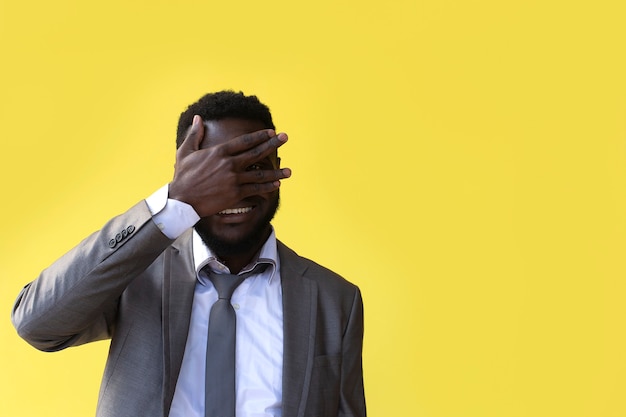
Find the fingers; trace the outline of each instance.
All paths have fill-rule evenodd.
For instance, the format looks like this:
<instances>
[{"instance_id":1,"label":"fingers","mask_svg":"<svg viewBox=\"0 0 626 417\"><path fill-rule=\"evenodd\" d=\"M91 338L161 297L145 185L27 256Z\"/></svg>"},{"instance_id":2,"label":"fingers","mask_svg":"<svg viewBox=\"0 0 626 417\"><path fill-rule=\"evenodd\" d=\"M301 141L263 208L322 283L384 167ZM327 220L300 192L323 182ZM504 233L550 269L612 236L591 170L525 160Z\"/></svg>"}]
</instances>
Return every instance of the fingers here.
<instances>
[{"instance_id":1,"label":"fingers","mask_svg":"<svg viewBox=\"0 0 626 417\"><path fill-rule=\"evenodd\" d=\"M254 184L259 185L270 183L279 182L279 180L285 179L290 177L292 172L289 168L281 168L283 169L271 170L264 170L246 171L241 173L238 177L240 183L246 185Z\"/></svg>"},{"instance_id":2,"label":"fingers","mask_svg":"<svg viewBox=\"0 0 626 417\"><path fill-rule=\"evenodd\" d=\"M273 170L268 170L248 171L240 174L239 179L240 184L239 189L239 194L241 198L249 197L255 195L272 192L276 190L280 187L282 179L289 178L291 175L291 171L288 167L283 169Z\"/></svg>"},{"instance_id":3,"label":"fingers","mask_svg":"<svg viewBox=\"0 0 626 417\"><path fill-rule=\"evenodd\" d=\"M240 194L241 198L251 197L250 196L272 192L276 190L280 187L280 181L276 180L276 181L264 183L259 183L245 184L240 187Z\"/></svg>"},{"instance_id":4,"label":"fingers","mask_svg":"<svg viewBox=\"0 0 626 417\"><path fill-rule=\"evenodd\" d=\"M284 133L279 134L271 137L267 140L256 145L240 153L236 156L234 158L239 165L245 167L260 161L276 152L278 148L285 144L289 137Z\"/></svg>"},{"instance_id":5,"label":"fingers","mask_svg":"<svg viewBox=\"0 0 626 417\"><path fill-rule=\"evenodd\" d=\"M291 177L292 171L288 168L281 168L283 169L269 170L263 170L247 171L243 172L238 175L239 191L241 197L243 198L254 195L271 192L277 190L281 184L280 180Z\"/></svg>"},{"instance_id":6,"label":"fingers","mask_svg":"<svg viewBox=\"0 0 626 417\"><path fill-rule=\"evenodd\" d=\"M186 155L191 153L200 149L200 145L204 136L204 127L202 119L199 115L194 115L192 123L187 133L183 142L179 147L179 151L182 155Z\"/></svg>"},{"instance_id":7,"label":"fingers","mask_svg":"<svg viewBox=\"0 0 626 417\"><path fill-rule=\"evenodd\" d=\"M271 129L264 130L261 130L245 134L237 137L227 142L224 147L225 152L229 155L236 155L270 139L276 133Z\"/></svg>"},{"instance_id":8,"label":"fingers","mask_svg":"<svg viewBox=\"0 0 626 417\"><path fill-rule=\"evenodd\" d=\"M263 157L268 155L274 150L283 145L288 139L286 133L281 133L276 135L274 130L270 129L266 129L242 135L231 140L224 144L224 150L226 154L233 156L242 154L246 154L254 156L260 155L264 153ZM253 158L248 160L254 161L262 158Z\"/></svg>"}]
</instances>

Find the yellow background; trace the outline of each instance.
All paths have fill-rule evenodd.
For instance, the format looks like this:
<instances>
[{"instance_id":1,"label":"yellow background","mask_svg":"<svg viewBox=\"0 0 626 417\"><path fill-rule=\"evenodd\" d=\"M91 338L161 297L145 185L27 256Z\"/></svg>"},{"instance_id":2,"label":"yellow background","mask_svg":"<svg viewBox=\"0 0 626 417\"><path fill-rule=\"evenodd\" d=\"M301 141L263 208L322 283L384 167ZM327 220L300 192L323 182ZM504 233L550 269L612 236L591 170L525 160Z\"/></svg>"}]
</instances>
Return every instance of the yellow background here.
<instances>
[{"instance_id":1,"label":"yellow background","mask_svg":"<svg viewBox=\"0 0 626 417\"><path fill-rule=\"evenodd\" d=\"M257 95L271 107L278 128L291 136L282 153L283 163L295 173L282 187L283 204L275 223L279 237L299 252L335 270L362 287L366 311L364 359L369 416L480 417L626 417L626 7L621 0L540 1L452 0L376 1L163 1L0 1L0 189L3 195L0 218L0 417L92 416L108 344L103 342L54 354L39 353L17 337L8 319L12 303L22 286L79 240L168 181L173 173L175 125L179 112L206 92L230 88Z\"/></svg>"}]
</instances>

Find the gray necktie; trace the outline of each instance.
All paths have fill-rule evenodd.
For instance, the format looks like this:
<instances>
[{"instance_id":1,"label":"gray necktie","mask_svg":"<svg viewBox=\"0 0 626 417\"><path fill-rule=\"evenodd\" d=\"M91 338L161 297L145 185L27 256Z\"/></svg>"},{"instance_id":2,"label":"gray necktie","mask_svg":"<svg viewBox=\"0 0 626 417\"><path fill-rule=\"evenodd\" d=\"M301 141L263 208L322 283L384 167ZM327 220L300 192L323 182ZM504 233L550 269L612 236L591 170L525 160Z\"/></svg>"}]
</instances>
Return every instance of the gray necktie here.
<instances>
[{"instance_id":1,"label":"gray necktie","mask_svg":"<svg viewBox=\"0 0 626 417\"><path fill-rule=\"evenodd\" d=\"M206 358L205 405L205 417L235 417L235 349L236 327L236 315L230 300L235 289L244 279L253 274L260 273L266 268L268 264L257 264L253 270L242 275L218 274L206 270L218 293L218 299L212 307L210 313Z\"/></svg>"}]
</instances>

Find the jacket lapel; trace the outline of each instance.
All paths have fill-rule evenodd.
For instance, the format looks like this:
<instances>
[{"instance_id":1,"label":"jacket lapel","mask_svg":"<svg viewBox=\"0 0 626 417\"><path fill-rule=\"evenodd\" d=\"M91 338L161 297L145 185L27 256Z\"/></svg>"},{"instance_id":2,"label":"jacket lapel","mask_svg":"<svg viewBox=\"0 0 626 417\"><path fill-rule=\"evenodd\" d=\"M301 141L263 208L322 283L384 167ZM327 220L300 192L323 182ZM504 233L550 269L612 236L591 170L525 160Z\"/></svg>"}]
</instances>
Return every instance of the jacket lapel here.
<instances>
[{"instance_id":1,"label":"jacket lapel","mask_svg":"<svg viewBox=\"0 0 626 417\"><path fill-rule=\"evenodd\" d=\"M283 292L283 325L284 329L283 372L283 417L299 417L304 415L309 388L314 357L315 337L317 311L317 288L315 282L304 277L306 267L297 254L280 242L277 242L281 268L281 280Z\"/></svg>"},{"instance_id":2,"label":"jacket lapel","mask_svg":"<svg viewBox=\"0 0 626 417\"><path fill-rule=\"evenodd\" d=\"M169 247L165 256L164 265L163 304L163 314L162 323L163 327L164 361L163 408L166 416L169 412L182 362L189 328L196 278L193 259L192 246L192 229L186 232Z\"/></svg>"}]
</instances>

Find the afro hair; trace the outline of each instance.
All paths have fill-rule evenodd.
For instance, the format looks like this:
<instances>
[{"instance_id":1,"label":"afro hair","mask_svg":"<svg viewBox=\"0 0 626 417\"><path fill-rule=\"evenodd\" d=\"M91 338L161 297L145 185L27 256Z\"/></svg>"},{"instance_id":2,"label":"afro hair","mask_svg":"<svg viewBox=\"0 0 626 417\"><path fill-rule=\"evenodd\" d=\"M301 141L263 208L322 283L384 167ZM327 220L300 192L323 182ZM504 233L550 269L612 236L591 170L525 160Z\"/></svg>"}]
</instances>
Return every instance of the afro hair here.
<instances>
[{"instance_id":1,"label":"afro hair","mask_svg":"<svg viewBox=\"0 0 626 417\"><path fill-rule=\"evenodd\" d=\"M187 129L191 126L194 115L200 115L204 121L213 120L219 120L227 118L237 118L262 122L265 128L271 129L275 128L269 108L264 104L260 102L256 96L247 96L240 92L235 92L231 90L217 92L206 94L197 101L189 106L180 116L178 124L176 142L177 148L181 145L186 135Z\"/></svg>"}]
</instances>

